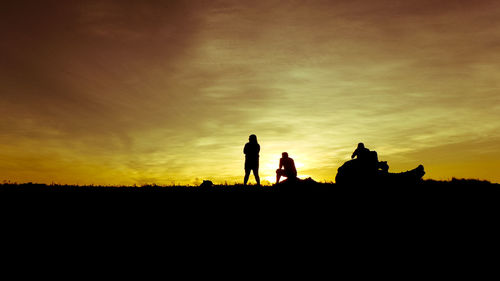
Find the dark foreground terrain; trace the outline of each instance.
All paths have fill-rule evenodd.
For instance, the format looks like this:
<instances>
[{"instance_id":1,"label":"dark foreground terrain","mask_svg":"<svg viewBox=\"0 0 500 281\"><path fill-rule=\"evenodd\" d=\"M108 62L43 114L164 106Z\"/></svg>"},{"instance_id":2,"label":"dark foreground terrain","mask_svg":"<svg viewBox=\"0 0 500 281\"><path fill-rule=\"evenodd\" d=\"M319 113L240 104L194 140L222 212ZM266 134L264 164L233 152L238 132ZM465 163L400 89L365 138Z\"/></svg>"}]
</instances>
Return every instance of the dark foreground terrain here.
<instances>
[{"instance_id":1,"label":"dark foreground terrain","mask_svg":"<svg viewBox=\"0 0 500 281\"><path fill-rule=\"evenodd\" d=\"M184 221L191 224L195 221L211 222L215 219L226 219L226 227L238 222L245 225L250 221L266 221L273 225L281 225L287 221L294 225L299 221L336 229L344 234L351 229L358 229L357 235L378 232L381 224L399 233L403 226L413 228L417 225L431 225L435 230L452 222L465 228L459 231L477 231L478 226L496 226L497 217L500 212L500 185L483 181L471 180L434 181L426 180L414 185L379 186L370 184L350 186L304 180L293 184L281 184L277 186L232 186L207 184L198 187L172 186L113 187L91 186L71 186L32 184L0 184L0 206L3 210L4 217L16 217L20 213L26 216L42 217L41 222L50 217L64 217L64 221L74 221L75 218L93 216L92 220L103 221L107 224L122 219L128 220L133 218L150 222L154 225L168 225L170 220L179 217L190 217ZM203 231L214 228L210 224ZM307 231L310 227L301 227Z\"/></svg>"},{"instance_id":2,"label":"dark foreground terrain","mask_svg":"<svg viewBox=\"0 0 500 281\"><path fill-rule=\"evenodd\" d=\"M145 192L150 193L218 193L274 193L278 192L283 193L309 193L313 192L330 193L356 192L360 191L375 192L386 192L407 193L427 191L434 192L481 191L500 191L500 185L491 183L486 181L458 179L454 179L450 181L444 181L426 180L419 183L406 186L378 186L368 183L361 185L340 185L332 183L320 183L305 180L291 184L284 183L279 185L267 186L217 185L208 184L199 186L160 186L156 185L140 186L80 186L36 184L32 183L22 184L12 184L10 183L0 184L0 192L44 193L59 192L66 192L91 193L96 192L129 193L127 192L141 193Z\"/></svg>"}]
</instances>

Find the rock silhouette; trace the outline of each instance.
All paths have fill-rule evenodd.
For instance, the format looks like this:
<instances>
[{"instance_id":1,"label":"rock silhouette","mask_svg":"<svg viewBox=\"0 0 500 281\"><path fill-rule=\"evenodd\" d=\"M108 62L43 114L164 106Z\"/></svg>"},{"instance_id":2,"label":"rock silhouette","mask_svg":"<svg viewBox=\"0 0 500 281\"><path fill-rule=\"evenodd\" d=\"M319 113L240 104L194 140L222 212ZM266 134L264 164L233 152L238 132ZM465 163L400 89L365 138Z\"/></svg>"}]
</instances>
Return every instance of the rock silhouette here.
<instances>
[{"instance_id":1,"label":"rock silhouette","mask_svg":"<svg viewBox=\"0 0 500 281\"><path fill-rule=\"evenodd\" d=\"M358 157L358 159L349 160L339 167L336 177L336 183L342 185L372 184L379 185L395 185L402 184L406 185L415 184L421 181L423 176L425 175L424 167L420 165L415 169L400 173L389 173L389 167L386 161L379 162L377 152L373 151L366 151L364 157Z\"/></svg>"},{"instance_id":2,"label":"rock silhouette","mask_svg":"<svg viewBox=\"0 0 500 281\"><path fill-rule=\"evenodd\" d=\"M309 177L305 179L295 178L288 178L278 183L273 185L273 187L282 192L291 192L312 191L317 191L321 189L322 189L326 190L325 186L323 186L310 177Z\"/></svg>"},{"instance_id":3,"label":"rock silhouette","mask_svg":"<svg viewBox=\"0 0 500 281\"><path fill-rule=\"evenodd\" d=\"M199 186L202 188L212 188L214 186L213 182L208 180L204 180L202 184Z\"/></svg>"}]
</instances>

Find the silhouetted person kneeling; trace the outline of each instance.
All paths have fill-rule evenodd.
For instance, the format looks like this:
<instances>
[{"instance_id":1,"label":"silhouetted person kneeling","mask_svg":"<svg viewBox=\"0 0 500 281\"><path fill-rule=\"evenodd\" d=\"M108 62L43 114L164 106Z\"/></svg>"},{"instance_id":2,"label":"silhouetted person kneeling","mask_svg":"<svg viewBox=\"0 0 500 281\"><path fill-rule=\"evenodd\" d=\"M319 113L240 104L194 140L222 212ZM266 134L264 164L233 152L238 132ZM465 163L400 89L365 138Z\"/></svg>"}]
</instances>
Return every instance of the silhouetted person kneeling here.
<instances>
[{"instance_id":1,"label":"silhouetted person kneeling","mask_svg":"<svg viewBox=\"0 0 500 281\"><path fill-rule=\"evenodd\" d=\"M297 173L295 165L293 159L288 157L288 153L287 152L283 152L282 154L282 158L280 160L279 167L280 168L276 170L277 177L276 175L276 184L278 184L280 179L283 176L288 178L286 179L290 179L295 180L297 177Z\"/></svg>"},{"instance_id":2,"label":"silhouetted person kneeling","mask_svg":"<svg viewBox=\"0 0 500 281\"><path fill-rule=\"evenodd\" d=\"M244 185L248 185L247 184L250 174L250 172L253 171L257 185L260 185L260 179L258 169L259 171L259 159L260 145L258 144L256 135L249 135L249 142L245 145L244 149L245 159L245 170Z\"/></svg>"},{"instance_id":3,"label":"silhouetted person kneeling","mask_svg":"<svg viewBox=\"0 0 500 281\"><path fill-rule=\"evenodd\" d=\"M351 157L351 159L354 159L356 157L360 160L364 160L368 158L368 154L370 153L369 149L365 148L364 144L363 143L359 143L357 148L354 152Z\"/></svg>"}]
</instances>

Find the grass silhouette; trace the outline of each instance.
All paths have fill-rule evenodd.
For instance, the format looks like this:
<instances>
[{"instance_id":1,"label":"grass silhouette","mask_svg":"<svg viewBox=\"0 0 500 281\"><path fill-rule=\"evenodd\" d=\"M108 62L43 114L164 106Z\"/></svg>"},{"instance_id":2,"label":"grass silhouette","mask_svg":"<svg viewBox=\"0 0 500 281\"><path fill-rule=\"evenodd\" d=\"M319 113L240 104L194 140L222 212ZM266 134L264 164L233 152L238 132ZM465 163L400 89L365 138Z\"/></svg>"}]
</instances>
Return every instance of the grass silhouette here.
<instances>
[{"instance_id":1,"label":"grass silhouette","mask_svg":"<svg viewBox=\"0 0 500 281\"><path fill-rule=\"evenodd\" d=\"M33 183L6 183L0 184L0 192L161 192L256 192L260 193L275 192L313 192L342 193L356 190L375 191L387 191L402 192L406 191L410 192L415 191L438 192L471 191L477 189L483 189L500 190L500 185L483 180L471 179L458 179L454 178L449 181L441 181L429 179L420 182L416 184L406 185L389 185L381 186L374 184L352 185L340 185L333 183L318 183L311 179L302 180L295 183L288 183L286 182L271 186L218 185L208 184L203 184L200 186L165 186L159 185L129 186L112 186L78 185L41 184Z\"/></svg>"}]
</instances>

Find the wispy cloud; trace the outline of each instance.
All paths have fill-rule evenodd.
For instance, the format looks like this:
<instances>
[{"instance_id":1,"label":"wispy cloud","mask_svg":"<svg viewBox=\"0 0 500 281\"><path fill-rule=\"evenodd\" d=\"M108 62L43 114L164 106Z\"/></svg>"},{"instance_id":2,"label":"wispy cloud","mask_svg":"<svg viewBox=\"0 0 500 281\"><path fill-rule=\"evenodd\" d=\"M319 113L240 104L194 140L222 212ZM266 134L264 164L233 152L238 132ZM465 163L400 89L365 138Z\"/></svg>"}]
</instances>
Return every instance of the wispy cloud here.
<instances>
[{"instance_id":1,"label":"wispy cloud","mask_svg":"<svg viewBox=\"0 0 500 281\"><path fill-rule=\"evenodd\" d=\"M357 142L362 141L377 151L382 159L389 160L393 171L409 169L421 163L430 165L429 175L443 178L470 174L456 166L455 154L459 151L463 163L477 163L477 151L470 148L487 142L490 156L498 147L486 140L499 138L500 82L499 5L494 1L306 1L118 1L108 0L73 3L26 1L2 5L0 27L5 40L0 41L0 106L5 117L0 120L0 153L2 178L24 181L40 181L121 183L172 182L192 183L195 178L209 178L220 182L241 180L242 147L250 133L256 133L262 143L262 175L271 176L281 151L288 151L302 166L298 171L321 180L332 180L339 165L348 158ZM498 160L489 159L479 176L500 182L492 167L500 167Z\"/></svg>"}]
</instances>

